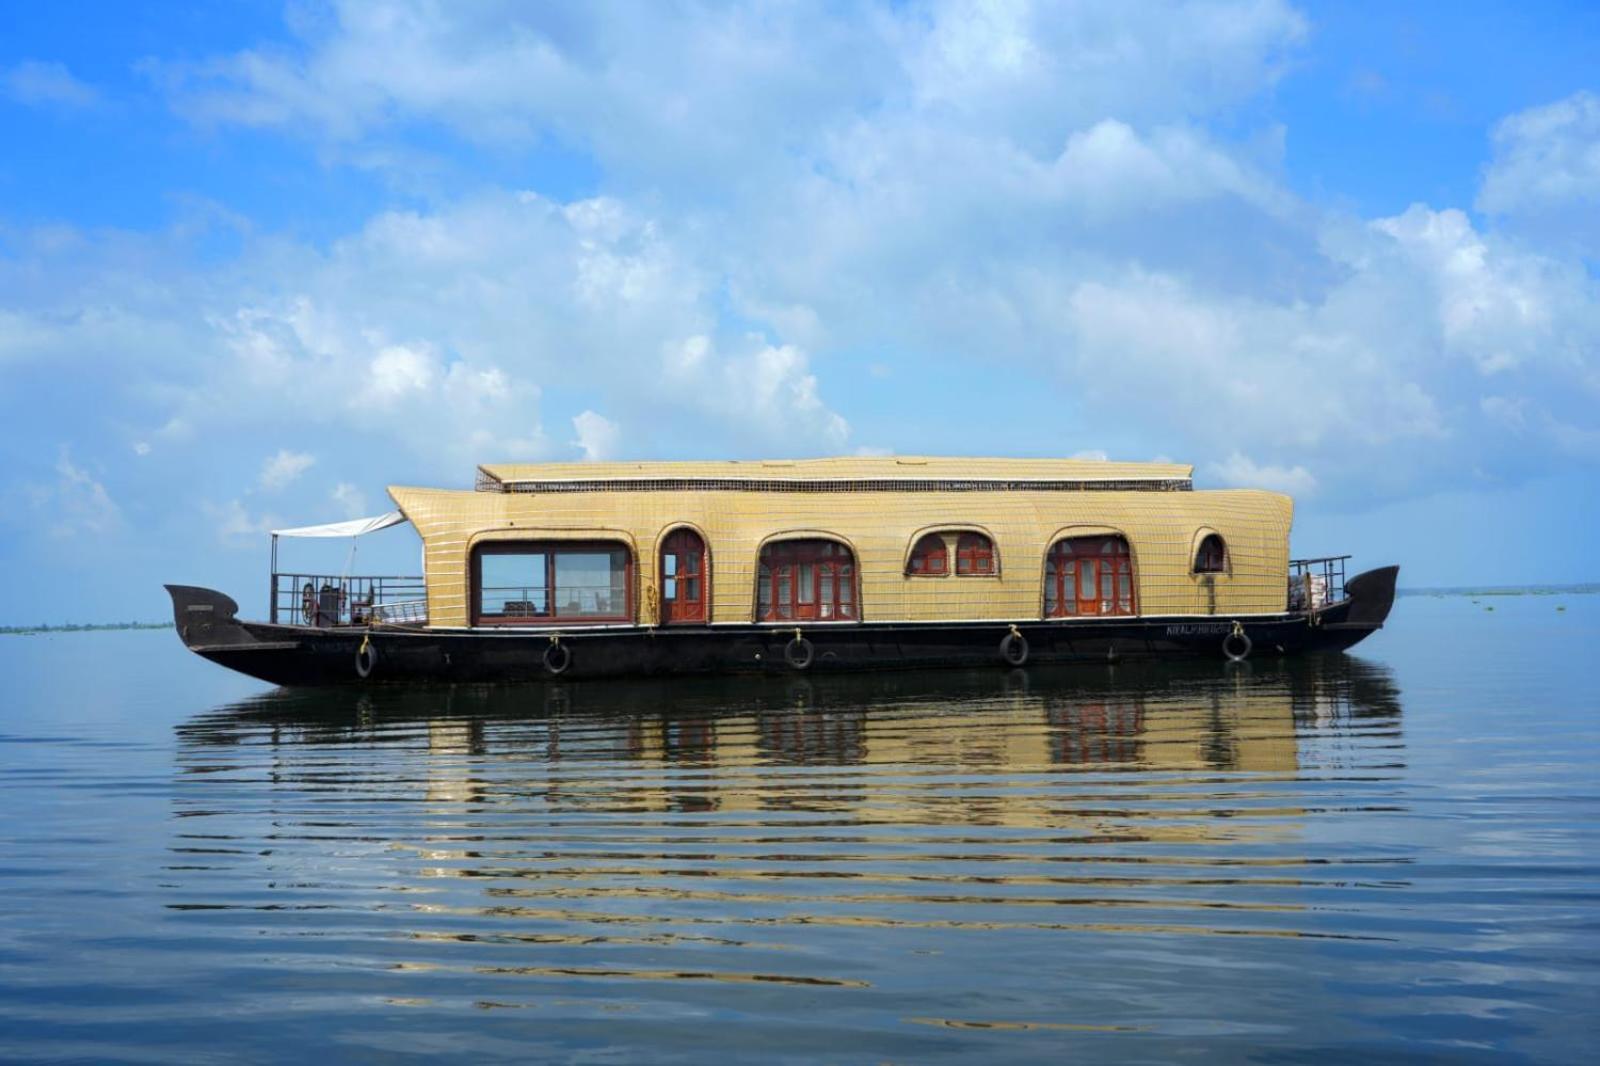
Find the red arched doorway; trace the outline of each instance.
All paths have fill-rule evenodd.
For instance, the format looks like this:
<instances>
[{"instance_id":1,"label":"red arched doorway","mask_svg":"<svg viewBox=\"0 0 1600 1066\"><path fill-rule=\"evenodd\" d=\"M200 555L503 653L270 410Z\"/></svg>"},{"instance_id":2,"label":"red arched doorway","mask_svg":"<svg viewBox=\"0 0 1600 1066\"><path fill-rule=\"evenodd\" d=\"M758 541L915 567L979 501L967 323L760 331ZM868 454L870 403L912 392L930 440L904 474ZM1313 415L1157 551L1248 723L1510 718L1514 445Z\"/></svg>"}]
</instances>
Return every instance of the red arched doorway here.
<instances>
[{"instance_id":1,"label":"red arched doorway","mask_svg":"<svg viewBox=\"0 0 1600 1066\"><path fill-rule=\"evenodd\" d=\"M668 535L662 546L660 564L661 604L661 624L702 623L707 620L709 592L706 573L704 540L693 529L681 528Z\"/></svg>"},{"instance_id":2,"label":"red arched doorway","mask_svg":"<svg viewBox=\"0 0 1600 1066\"><path fill-rule=\"evenodd\" d=\"M818 538L772 542L762 548L759 559L756 616L759 621L852 621L858 619L855 564L852 552L845 544Z\"/></svg>"},{"instance_id":3,"label":"red arched doorway","mask_svg":"<svg viewBox=\"0 0 1600 1066\"><path fill-rule=\"evenodd\" d=\"M1047 556L1045 575L1045 617L1066 617L1108 615L1134 615L1137 609L1130 550L1126 539L1118 534L1066 538L1056 541Z\"/></svg>"}]
</instances>

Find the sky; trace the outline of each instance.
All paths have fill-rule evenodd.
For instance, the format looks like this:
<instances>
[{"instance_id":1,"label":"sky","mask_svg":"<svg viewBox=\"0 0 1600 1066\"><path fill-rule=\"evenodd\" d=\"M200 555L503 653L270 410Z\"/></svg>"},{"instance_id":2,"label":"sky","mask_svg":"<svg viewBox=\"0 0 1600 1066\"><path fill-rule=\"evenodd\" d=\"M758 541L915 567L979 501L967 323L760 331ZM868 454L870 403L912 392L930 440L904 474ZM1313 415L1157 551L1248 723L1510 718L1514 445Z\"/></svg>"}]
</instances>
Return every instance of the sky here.
<instances>
[{"instance_id":1,"label":"sky","mask_svg":"<svg viewBox=\"0 0 1600 1066\"><path fill-rule=\"evenodd\" d=\"M230 589L252 615L264 609L268 529L383 512L388 483L469 487L478 462L895 454L1082 456L1193 462L1197 488L1273 488L1296 496L1295 555L1354 553L1353 569L1400 562L1404 586L1600 581L1600 167L1600 7L1587 3L990 2L792 3L240 2L223 5L17 4L0 7L0 557L8 577L0 624L163 618L165 580ZM416 537L406 529L373 536L354 569L416 571ZM329 563L327 545L286 548L303 567Z\"/></svg>"}]
</instances>

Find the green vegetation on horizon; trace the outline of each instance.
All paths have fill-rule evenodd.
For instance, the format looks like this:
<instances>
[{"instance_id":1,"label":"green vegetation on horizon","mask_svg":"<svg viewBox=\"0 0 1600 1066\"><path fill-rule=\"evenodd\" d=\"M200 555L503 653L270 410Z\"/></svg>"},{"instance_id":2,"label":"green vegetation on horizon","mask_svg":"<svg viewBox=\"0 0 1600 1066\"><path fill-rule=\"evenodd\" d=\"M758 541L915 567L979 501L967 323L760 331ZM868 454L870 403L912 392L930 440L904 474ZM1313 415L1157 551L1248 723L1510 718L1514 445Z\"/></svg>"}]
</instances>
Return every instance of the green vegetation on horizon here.
<instances>
[{"instance_id":1,"label":"green vegetation on horizon","mask_svg":"<svg viewBox=\"0 0 1600 1066\"><path fill-rule=\"evenodd\" d=\"M46 624L27 626L0 626L0 635L31 635L64 632L142 630L171 629L175 623L169 621L163 622L80 623Z\"/></svg>"},{"instance_id":2,"label":"green vegetation on horizon","mask_svg":"<svg viewBox=\"0 0 1600 1066\"><path fill-rule=\"evenodd\" d=\"M1491 586L1475 586L1424 588L1404 588L1397 590L1400 596L1430 596L1497 597L1579 595L1600 593L1600 582L1569 585Z\"/></svg>"}]
</instances>

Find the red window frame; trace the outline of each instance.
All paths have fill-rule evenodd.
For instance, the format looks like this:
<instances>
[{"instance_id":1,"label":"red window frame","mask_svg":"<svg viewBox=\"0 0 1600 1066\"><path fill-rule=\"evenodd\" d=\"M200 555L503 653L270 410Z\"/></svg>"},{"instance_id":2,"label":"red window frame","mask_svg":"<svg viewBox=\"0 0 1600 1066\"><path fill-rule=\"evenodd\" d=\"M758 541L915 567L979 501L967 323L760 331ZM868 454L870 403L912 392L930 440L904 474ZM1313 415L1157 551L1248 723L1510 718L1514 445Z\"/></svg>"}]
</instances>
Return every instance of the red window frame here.
<instances>
[{"instance_id":1,"label":"red window frame","mask_svg":"<svg viewBox=\"0 0 1600 1066\"><path fill-rule=\"evenodd\" d=\"M662 624L702 623L707 619L709 598L709 576L706 565L706 550L703 538L693 529L685 527L674 531L663 541L660 556L660 607Z\"/></svg>"},{"instance_id":2,"label":"red window frame","mask_svg":"<svg viewBox=\"0 0 1600 1066\"><path fill-rule=\"evenodd\" d=\"M760 622L823 621L857 621L860 616L856 561L848 545L832 540L813 538L773 542L763 547L758 560L756 616Z\"/></svg>"},{"instance_id":3,"label":"red window frame","mask_svg":"<svg viewBox=\"0 0 1600 1066\"><path fill-rule=\"evenodd\" d=\"M1197 551L1193 567L1194 572L1198 574L1210 574L1225 573L1227 568L1227 558L1225 542L1219 534L1212 533L1206 535L1202 540Z\"/></svg>"},{"instance_id":4,"label":"red window frame","mask_svg":"<svg viewBox=\"0 0 1600 1066\"><path fill-rule=\"evenodd\" d=\"M929 533L918 539L911 552L907 566L907 575L922 577L934 576L943 577L949 572L948 549L942 534Z\"/></svg>"},{"instance_id":5,"label":"red window frame","mask_svg":"<svg viewBox=\"0 0 1600 1066\"><path fill-rule=\"evenodd\" d=\"M968 532L960 534L957 545L956 576L993 576L997 571L993 544L989 537L981 533Z\"/></svg>"},{"instance_id":6,"label":"red window frame","mask_svg":"<svg viewBox=\"0 0 1600 1066\"><path fill-rule=\"evenodd\" d=\"M1120 535L1095 535L1064 538L1054 544L1046 557L1044 611L1046 617L1129 616L1137 614L1137 588L1133 572L1131 551L1126 538Z\"/></svg>"},{"instance_id":7,"label":"red window frame","mask_svg":"<svg viewBox=\"0 0 1600 1066\"><path fill-rule=\"evenodd\" d=\"M632 550L622 541L522 541L508 540L482 543L471 549L471 623L476 626L498 626L559 625L564 627L626 623L634 619L634 585L635 563ZM621 613L564 615L555 599L559 590L557 556L564 553L618 552L624 553L623 590L623 609ZM544 585L528 587L530 592L541 593L547 609L542 612L532 606L541 596L526 596L520 601L533 608L521 613L486 614L483 610L483 557L493 555L544 555Z\"/></svg>"}]
</instances>

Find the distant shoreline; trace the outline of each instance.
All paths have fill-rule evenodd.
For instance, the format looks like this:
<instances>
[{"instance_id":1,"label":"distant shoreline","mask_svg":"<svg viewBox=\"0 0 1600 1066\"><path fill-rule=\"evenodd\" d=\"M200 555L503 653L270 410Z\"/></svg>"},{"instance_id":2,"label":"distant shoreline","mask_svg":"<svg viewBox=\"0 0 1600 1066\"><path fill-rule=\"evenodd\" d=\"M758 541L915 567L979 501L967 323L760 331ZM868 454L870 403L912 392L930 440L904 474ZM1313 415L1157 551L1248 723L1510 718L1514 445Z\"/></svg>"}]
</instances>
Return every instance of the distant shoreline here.
<instances>
[{"instance_id":1,"label":"distant shoreline","mask_svg":"<svg viewBox=\"0 0 1600 1066\"><path fill-rule=\"evenodd\" d=\"M1568 585L1491 586L1475 586L1424 588L1402 588L1397 590L1398 595L1404 597L1428 596L1433 597L1457 596L1462 597L1493 597L1583 595L1600 593L1600 583L1584 583Z\"/></svg>"},{"instance_id":2,"label":"distant shoreline","mask_svg":"<svg viewBox=\"0 0 1600 1066\"><path fill-rule=\"evenodd\" d=\"M175 623L168 622L81 623L45 624L26 626L0 626L0 635L39 635L57 633L101 631L154 630L172 629Z\"/></svg>"}]
</instances>

